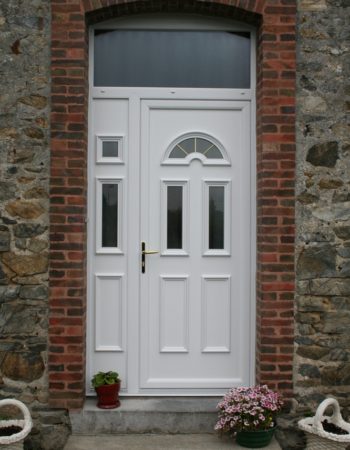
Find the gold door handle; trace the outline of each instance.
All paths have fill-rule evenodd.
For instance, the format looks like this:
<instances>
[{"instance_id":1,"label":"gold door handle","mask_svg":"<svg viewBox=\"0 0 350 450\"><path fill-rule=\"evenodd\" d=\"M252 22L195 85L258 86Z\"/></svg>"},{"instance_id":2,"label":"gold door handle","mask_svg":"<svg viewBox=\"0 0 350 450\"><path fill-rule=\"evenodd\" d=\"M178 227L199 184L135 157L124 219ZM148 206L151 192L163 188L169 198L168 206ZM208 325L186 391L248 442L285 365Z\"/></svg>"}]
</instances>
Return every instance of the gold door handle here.
<instances>
[{"instance_id":1,"label":"gold door handle","mask_svg":"<svg viewBox=\"0 0 350 450\"><path fill-rule=\"evenodd\" d=\"M146 246L145 242L142 242L141 245L141 267L142 273L145 273L146 264L145 266L146 259L145 256L146 255L156 254L160 252L159 251L151 250L146 250Z\"/></svg>"}]
</instances>

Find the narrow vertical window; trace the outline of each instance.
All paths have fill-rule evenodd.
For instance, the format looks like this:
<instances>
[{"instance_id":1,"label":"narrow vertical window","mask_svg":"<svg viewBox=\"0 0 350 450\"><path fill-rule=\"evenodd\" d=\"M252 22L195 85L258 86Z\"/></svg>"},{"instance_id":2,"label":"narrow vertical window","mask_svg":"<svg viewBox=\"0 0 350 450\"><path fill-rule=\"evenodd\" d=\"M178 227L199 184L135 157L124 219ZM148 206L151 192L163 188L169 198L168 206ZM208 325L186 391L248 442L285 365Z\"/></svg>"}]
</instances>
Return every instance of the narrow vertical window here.
<instances>
[{"instance_id":1,"label":"narrow vertical window","mask_svg":"<svg viewBox=\"0 0 350 450\"><path fill-rule=\"evenodd\" d=\"M182 230L183 216L183 186L168 186L167 189L167 249L182 249L183 245L182 242L183 228Z\"/></svg>"},{"instance_id":2,"label":"narrow vertical window","mask_svg":"<svg viewBox=\"0 0 350 450\"><path fill-rule=\"evenodd\" d=\"M209 186L209 249L224 249L224 212L225 194L225 190L224 186Z\"/></svg>"},{"instance_id":3,"label":"narrow vertical window","mask_svg":"<svg viewBox=\"0 0 350 450\"><path fill-rule=\"evenodd\" d=\"M102 247L118 247L118 184L106 184L108 183L102 185Z\"/></svg>"}]
</instances>

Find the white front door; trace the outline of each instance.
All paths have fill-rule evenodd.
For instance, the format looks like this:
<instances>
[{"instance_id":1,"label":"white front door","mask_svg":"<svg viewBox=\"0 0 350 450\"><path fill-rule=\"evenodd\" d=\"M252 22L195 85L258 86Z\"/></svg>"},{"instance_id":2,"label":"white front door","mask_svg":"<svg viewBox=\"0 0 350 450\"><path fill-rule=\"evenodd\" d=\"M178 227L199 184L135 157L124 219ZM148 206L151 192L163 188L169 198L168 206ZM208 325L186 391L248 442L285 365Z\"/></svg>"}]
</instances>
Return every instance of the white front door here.
<instances>
[{"instance_id":1,"label":"white front door","mask_svg":"<svg viewBox=\"0 0 350 450\"><path fill-rule=\"evenodd\" d=\"M162 90L153 90L153 95L135 89L128 97L114 98L104 92L92 101L90 146L89 263L90 283L89 287L88 358L88 378L98 370L117 370L123 379L123 392L132 395L219 395L232 386L251 384L252 368L251 227L251 121L250 102L216 98L211 94L195 99L186 99L186 94L161 96ZM142 255L142 250L159 252Z\"/></svg>"},{"instance_id":2,"label":"white front door","mask_svg":"<svg viewBox=\"0 0 350 450\"><path fill-rule=\"evenodd\" d=\"M249 282L248 262L249 258L249 202L246 195L249 190L249 103L221 101L143 100L141 118L141 236L147 247L160 250L158 255L145 255L146 270L141 277L141 333L140 360L141 388L194 389L225 388L248 381L249 357L249 293L246 289Z\"/></svg>"}]
</instances>

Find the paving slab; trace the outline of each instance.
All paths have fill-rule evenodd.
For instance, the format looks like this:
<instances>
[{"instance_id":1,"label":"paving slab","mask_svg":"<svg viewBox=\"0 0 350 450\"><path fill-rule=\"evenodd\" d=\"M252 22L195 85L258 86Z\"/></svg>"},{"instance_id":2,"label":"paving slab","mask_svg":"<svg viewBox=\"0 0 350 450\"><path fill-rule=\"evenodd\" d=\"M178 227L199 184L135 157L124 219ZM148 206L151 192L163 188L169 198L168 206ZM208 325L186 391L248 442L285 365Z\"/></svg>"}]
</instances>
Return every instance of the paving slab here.
<instances>
[{"instance_id":1,"label":"paving slab","mask_svg":"<svg viewBox=\"0 0 350 450\"><path fill-rule=\"evenodd\" d=\"M65 450L156 450L223 450L227 449L236 450L248 450L236 444L232 439L222 438L212 434L192 434L180 435L156 434L137 435L129 434L127 435L103 435L95 436L71 435L64 449ZM261 450L280 450L280 446L274 439L270 445Z\"/></svg>"}]
</instances>

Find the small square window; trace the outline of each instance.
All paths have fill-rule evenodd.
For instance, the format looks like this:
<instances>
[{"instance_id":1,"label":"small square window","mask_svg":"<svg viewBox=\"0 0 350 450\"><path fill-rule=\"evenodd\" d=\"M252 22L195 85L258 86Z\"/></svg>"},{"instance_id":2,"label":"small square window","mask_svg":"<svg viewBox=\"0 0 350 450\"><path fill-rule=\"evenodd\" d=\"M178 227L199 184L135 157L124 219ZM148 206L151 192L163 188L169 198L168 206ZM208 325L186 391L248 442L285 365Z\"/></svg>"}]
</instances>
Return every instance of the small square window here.
<instances>
[{"instance_id":1,"label":"small square window","mask_svg":"<svg viewBox=\"0 0 350 450\"><path fill-rule=\"evenodd\" d=\"M124 136L106 136L96 135L96 164L123 164L123 152Z\"/></svg>"},{"instance_id":2,"label":"small square window","mask_svg":"<svg viewBox=\"0 0 350 450\"><path fill-rule=\"evenodd\" d=\"M102 156L103 158L107 157L111 157L118 158L118 152L119 142L117 141L103 141L102 144Z\"/></svg>"}]
</instances>

